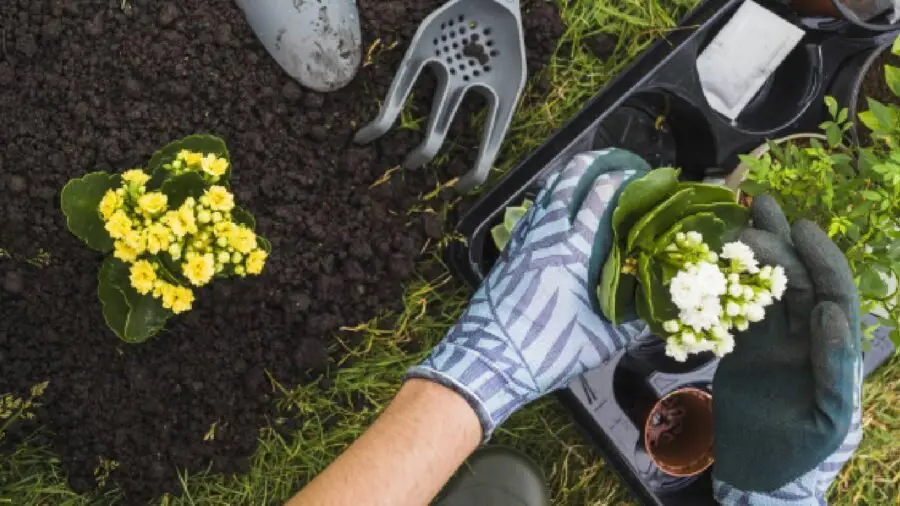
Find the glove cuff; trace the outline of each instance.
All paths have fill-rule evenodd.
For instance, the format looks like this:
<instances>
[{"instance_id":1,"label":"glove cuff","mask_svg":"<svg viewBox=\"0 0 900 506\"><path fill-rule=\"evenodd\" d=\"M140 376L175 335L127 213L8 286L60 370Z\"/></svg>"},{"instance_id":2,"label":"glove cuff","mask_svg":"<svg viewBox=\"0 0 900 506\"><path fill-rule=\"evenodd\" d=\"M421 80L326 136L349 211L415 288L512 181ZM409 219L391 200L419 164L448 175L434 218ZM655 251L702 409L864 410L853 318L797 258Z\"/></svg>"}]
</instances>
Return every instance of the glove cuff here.
<instances>
[{"instance_id":1,"label":"glove cuff","mask_svg":"<svg viewBox=\"0 0 900 506\"><path fill-rule=\"evenodd\" d=\"M515 386L515 380L508 376L498 364L494 363L477 351L450 343L444 342L434 349L431 355L421 364L410 368L407 373L407 378L420 378L435 382L455 391L469 403L481 423L483 434L483 442L487 442L495 429L505 421L512 413L538 396L536 388L528 388L524 385Z\"/></svg>"},{"instance_id":2,"label":"glove cuff","mask_svg":"<svg viewBox=\"0 0 900 506\"><path fill-rule=\"evenodd\" d=\"M748 492L740 490L714 478L713 483L714 497L721 506L822 506L826 505L824 498L816 495L817 477L819 472L815 469L778 489L768 492Z\"/></svg>"}]
</instances>

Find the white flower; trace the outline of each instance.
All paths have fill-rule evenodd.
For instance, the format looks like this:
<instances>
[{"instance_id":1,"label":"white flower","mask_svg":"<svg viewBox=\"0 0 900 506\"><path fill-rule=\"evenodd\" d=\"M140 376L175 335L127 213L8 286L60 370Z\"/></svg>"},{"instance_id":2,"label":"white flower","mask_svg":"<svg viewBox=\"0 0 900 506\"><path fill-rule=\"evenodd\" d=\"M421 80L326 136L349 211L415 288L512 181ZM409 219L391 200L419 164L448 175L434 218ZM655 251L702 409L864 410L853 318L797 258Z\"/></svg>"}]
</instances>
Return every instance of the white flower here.
<instances>
[{"instance_id":1,"label":"white flower","mask_svg":"<svg viewBox=\"0 0 900 506\"><path fill-rule=\"evenodd\" d=\"M737 318L735 321L735 327L738 331L742 332L747 330L749 327L749 322L747 319L743 318Z\"/></svg>"},{"instance_id":2,"label":"white flower","mask_svg":"<svg viewBox=\"0 0 900 506\"><path fill-rule=\"evenodd\" d=\"M714 352L718 357L722 357L732 352L735 344L733 336L729 334L727 336L715 342Z\"/></svg>"},{"instance_id":3,"label":"white flower","mask_svg":"<svg viewBox=\"0 0 900 506\"><path fill-rule=\"evenodd\" d=\"M732 297L737 298L741 297L744 292L744 287L737 282L730 284L728 292Z\"/></svg>"},{"instance_id":4,"label":"white flower","mask_svg":"<svg viewBox=\"0 0 900 506\"><path fill-rule=\"evenodd\" d=\"M788 281L784 268L781 266L777 266L772 270L771 279L771 288L772 295L776 300L780 300L786 289Z\"/></svg>"},{"instance_id":5,"label":"white flower","mask_svg":"<svg viewBox=\"0 0 900 506\"><path fill-rule=\"evenodd\" d=\"M770 305L774 302L772 296L770 292L766 290L760 290L756 296L755 302L761 306L766 307Z\"/></svg>"},{"instance_id":6,"label":"white flower","mask_svg":"<svg viewBox=\"0 0 900 506\"><path fill-rule=\"evenodd\" d=\"M701 262L696 267L698 280L705 296L719 296L727 293L727 280L725 276L716 264L705 262Z\"/></svg>"},{"instance_id":7,"label":"white flower","mask_svg":"<svg viewBox=\"0 0 900 506\"><path fill-rule=\"evenodd\" d=\"M725 327L721 325L718 325L713 327L710 331L710 333L715 339L720 340L725 339L732 336Z\"/></svg>"},{"instance_id":8,"label":"white flower","mask_svg":"<svg viewBox=\"0 0 900 506\"><path fill-rule=\"evenodd\" d=\"M759 278L762 280L767 281L765 280L770 280L773 272L773 270L772 266L767 265L763 267L762 267L759 273Z\"/></svg>"},{"instance_id":9,"label":"white flower","mask_svg":"<svg viewBox=\"0 0 900 506\"><path fill-rule=\"evenodd\" d=\"M762 306L757 304L747 304L744 309L744 313L747 319L751 322L758 322L763 320L765 316L764 310Z\"/></svg>"},{"instance_id":10,"label":"white flower","mask_svg":"<svg viewBox=\"0 0 900 506\"><path fill-rule=\"evenodd\" d=\"M728 275L728 281L731 283L735 284L739 284L740 282L740 278L739 274L735 273L732 273Z\"/></svg>"},{"instance_id":11,"label":"white flower","mask_svg":"<svg viewBox=\"0 0 900 506\"><path fill-rule=\"evenodd\" d=\"M682 344L687 345L693 345L698 342L697 337L695 334L689 331L686 331L681 334L681 338Z\"/></svg>"},{"instance_id":12,"label":"white flower","mask_svg":"<svg viewBox=\"0 0 900 506\"><path fill-rule=\"evenodd\" d=\"M681 242L685 241L686 239L686 234L682 232L678 232L676 235L676 241Z\"/></svg>"},{"instance_id":13,"label":"white flower","mask_svg":"<svg viewBox=\"0 0 900 506\"><path fill-rule=\"evenodd\" d=\"M716 346L716 342L708 339L703 339L696 344L691 347L689 351L693 353L700 353L714 350Z\"/></svg>"},{"instance_id":14,"label":"white flower","mask_svg":"<svg viewBox=\"0 0 900 506\"><path fill-rule=\"evenodd\" d=\"M691 244L695 246L700 246L703 242L703 238L701 234L695 231L689 231L686 235L687 241Z\"/></svg>"},{"instance_id":15,"label":"white flower","mask_svg":"<svg viewBox=\"0 0 900 506\"><path fill-rule=\"evenodd\" d=\"M677 252L678 250L678 246L674 243L670 243L665 249L665 251L670 252Z\"/></svg>"},{"instance_id":16,"label":"white flower","mask_svg":"<svg viewBox=\"0 0 900 506\"><path fill-rule=\"evenodd\" d=\"M675 339L668 339L667 342L665 351L666 355L670 357L679 362L685 362L687 358L687 352L681 344Z\"/></svg>"},{"instance_id":17,"label":"white flower","mask_svg":"<svg viewBox=\"0 0 900 506\"><path fill-rule=\"evenodd\" d=\"M671 281L669 289L671 298L674 304L680 309L692 308L698 305L702 298L702 292L698 284L695 274L690 271L679 271Z\"/></svg>"},{"instance_id":18,"label":"white flower","mask_svg":"<svg viewBox=\"0 0 900 506\"><path fill-rule=\"evenodd\" d=\"M671 334L677 333L680 329L680 323L676 320L670 320L663 323L663 329L667 332Z\"/></svg>"},{"instance_id":19,"label":"white flower","mask_svg":"<svg viewBox=\"0 0 900 506\"><path fill-rule=\"evenodd\" d=\"M722 251L721 257L730 260L743 271L751 273L759 272L758 263L751 248L740 241L724 244Z\"/></svg>"},{"instance_id":20,"label":"white flower","mask_svg":"<svg viewBox=\"0 0 900 506\"><path fill-rule=\"evenodd\" d=\"M703 298L696 307L683 309L680 313L679 316L683 324L692 328L696 332L700 332L708 330L719 322L722 309L721 304L718 298L713 296L708 296Z\"/></svg>"},{"instance_id":21,"label":"white flower","mask_svg":"<svg viewBox=\"0 0 900 506\"><path fill-rule=\"evenodd\" d=\"M725 311L728 316L733 317L740 315L742 313L742 309L740 305L732 301L733 302L728 302L726 306Z\"/></svg>"},{"instance_id":22,"label":"white flower","mask_svg":"<svg viewBox=\"0 0 900 506\"><path fill-rule=\"evenodd\" d=\"M753 288L745 285L744 290L743 297L748 300L752 300L753 299L755 295Z\"/></svg>"},{"instance_id":23,"label":"white flower","mask_svg":"<svg viewBox=\"0 0 900 506\"><path fill-rule=\"evenodd\" d=\"M711 263L717 263L719 259L718 255L714 252L709 252L707 255L707 261Z\"/></svg>"}]
</instances>

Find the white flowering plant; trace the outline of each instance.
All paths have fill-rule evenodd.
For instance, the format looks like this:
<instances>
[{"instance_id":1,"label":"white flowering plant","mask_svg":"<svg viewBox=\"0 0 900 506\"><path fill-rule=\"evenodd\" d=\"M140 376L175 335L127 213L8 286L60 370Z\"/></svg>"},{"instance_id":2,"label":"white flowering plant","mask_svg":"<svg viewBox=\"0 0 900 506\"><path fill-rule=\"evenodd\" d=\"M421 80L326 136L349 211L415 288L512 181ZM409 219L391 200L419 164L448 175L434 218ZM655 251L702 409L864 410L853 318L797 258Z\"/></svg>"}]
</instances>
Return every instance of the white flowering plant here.
<instances>
[{"instance_id":1,"label":"white flowering plant","mask_svg":"<svg viewBox=\"0 0 900 506\"><path fill-rule=\"evenodd\" d=\"M665 168L656 170L627 186L620 196L612 217L613 245L603 269L597 292L601 310L606 318L617 325L637 316L647 322L655 333L667 341L666 354L678 361L685 361L689 354L711 352L722 357L734 349L733 330L742 331L765 317L765 308L782 297L788 281L781 266L760 266L752 250L737 239L749 221L749 211L738 203L735 192L725 187L689 182L678 182L678 170Z\"/></svg>"},{"instance_id":2,"label":"white flowering plant","mask_svg":"<svg viewBox=\"0 0 900 506\"><path fill-rule=\"evenodd\" d=\"M231 161L223 139L205 135L193 135L169 144L155 154L145 168L134 168L119 174L94 172L68 182L61 192L61 205L69 230L94 250L108 255L100 267L98 293L106 323L121 340L133 343L146 341L160 331L171 316L191 310L197 289L218 278L261 274L272 246L265 238L255 233L255 220L250 213L236 205L230 189Z\"/></svg>"}]
</instances>

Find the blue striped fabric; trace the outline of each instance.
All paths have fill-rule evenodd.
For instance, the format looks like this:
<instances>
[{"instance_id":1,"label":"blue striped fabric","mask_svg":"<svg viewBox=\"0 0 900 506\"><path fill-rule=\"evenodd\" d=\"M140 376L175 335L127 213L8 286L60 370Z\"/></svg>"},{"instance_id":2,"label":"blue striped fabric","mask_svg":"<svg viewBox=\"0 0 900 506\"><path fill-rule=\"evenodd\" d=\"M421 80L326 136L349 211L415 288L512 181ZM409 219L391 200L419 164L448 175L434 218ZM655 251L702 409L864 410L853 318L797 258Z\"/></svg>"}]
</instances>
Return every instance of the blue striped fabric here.
<instances>
[{"instance_id":1,"label":"blue striped fabric","mask_svg":"<svg viewBox=\"0 0 900 506\"><path fill-rule=\"evenodd\" d=\"M601 230L601 218L611 210L619 186L646 170L646 164L634 155L621 150L612 149L579 154L560 171L550 176L536 202L512 232L511 240L460 319L423 363L410 369L408 376L430 379L456 390L473 406L481 421L486 441L497 426L523 405L563 386L573 377L604 362L644 329L643 322L635 322L616 328L594 311L593 304L596 280L588 281L589 263L594 255L606 256L609 251L594 251L598 234L610 234L608 226ZM577 202L586 184L590 190L580 207L571 210L570 202ZM598 166L608 164L590 181ZM616 167L620 160L635 163Z\"/></svg>"},{"instance_id":2,"label":"blue striped fabric","mask_svg":"<svg viewBox=\"0 0 900 506\"><path fill-rule=\"evenodd\" d=\"M724 506L827 506L825 497L829 487L845 464L850 459L862 440L861 400L863 376L861 360L857 362L856 387L854 394L854 410L850 430L839 448L815 468L791 482L774 491L768 492L748 492L739 490L719 480L714 480L714 494L717 501Z\"/></svg>"}]
</instances>

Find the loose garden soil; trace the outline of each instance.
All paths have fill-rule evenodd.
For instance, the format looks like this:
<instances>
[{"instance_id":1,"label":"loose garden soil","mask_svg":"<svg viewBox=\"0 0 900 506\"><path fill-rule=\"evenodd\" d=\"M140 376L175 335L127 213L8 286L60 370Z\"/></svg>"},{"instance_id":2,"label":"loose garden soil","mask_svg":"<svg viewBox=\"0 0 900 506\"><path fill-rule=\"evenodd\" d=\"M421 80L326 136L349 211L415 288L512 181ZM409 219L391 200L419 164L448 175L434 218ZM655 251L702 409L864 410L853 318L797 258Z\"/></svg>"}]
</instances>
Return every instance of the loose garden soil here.
<instances>
[{"instance_id":1,"label":"loose garden soil","mask_svg":"<svg viewBox=\"0 0 900 506\"><path fill-rule=\"evenodd\" d=\"M387 183L369 187L419 143L421 132L397 129L370 147L351 144L353 131L375 116L409 40L424 17L443 3L439 0L359 0L366 48L379 37L383 47L348 88L326 96L306 91L289 79L266 54L231 0L160 2L145 0L5 0L0 5L0 256L0 392L24 393L34 383L50 380L37 421L51 432L49 441L76 492L96 488L94 472L102 458L119 462L107 484L121 488L126 504L141 504L178 487L176 470L238 472L246 469L260 429L271 416L273 391L265 372L287 385L309 382L340 354L333 337L342 325L355 325L399 305L403 288L426 242L441 237L443 224L433 213L406 213L420 195L470 168L480 139L465 119L479 104L472 100L451 132L456 144L446 169L394 173ZM233 181L239 203L256 214L260 230L275 246L265 273L259 278L218 282L199 292L194 310L173 320L162 334L144 345L122 344L106 327L96 295L96 276L101 259L67 231L59 207L59 191L68 179L93 170L120 170L147 159L156 147L190 133L212 133L227 139L235 167ZM563 29L555 8L539 0L524 0L529 71L535 73L549 58ZM415 116L426 116L435 82L425 77L413 101ZM215 423L214 439L203 441Z\"/></svg>"}]
</instances>

